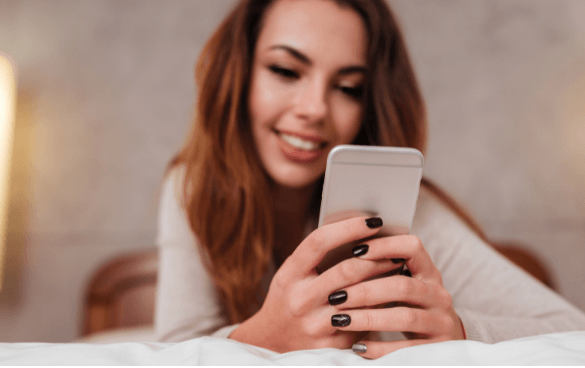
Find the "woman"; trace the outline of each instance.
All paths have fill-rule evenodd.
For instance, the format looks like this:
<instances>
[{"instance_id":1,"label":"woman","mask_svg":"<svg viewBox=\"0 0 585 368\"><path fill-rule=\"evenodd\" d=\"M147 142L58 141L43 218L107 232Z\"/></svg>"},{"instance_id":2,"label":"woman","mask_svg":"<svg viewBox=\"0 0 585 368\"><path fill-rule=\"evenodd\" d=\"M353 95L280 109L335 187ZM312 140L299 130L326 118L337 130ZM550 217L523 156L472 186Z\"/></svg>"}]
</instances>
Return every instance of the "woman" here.
<instances>
[{"instance_id":1,"label":"woman","mask_svg":"<svg viewBox=\"0 0 585 368\"><path fill-rule=\"evenodd\" d=\"M414 147L424 152L426 136L424 107L400 31L384 0L241 0L212 37L201 55L196 71L199 93L194 128L184 148L174 158L163 190L159 223L160 264L156 324L161 341L178 341L204 335L221 336L280 352L329 347L350 348L368 358L375 358L404 347L445 340L468 339L493 342L529 335L585 328L585 315L494 252L473 229L473 224L433 195L429 181L423 181L411 235L378 238L354 249L355 256L318 275L314 269L327 251L343 244L375 235L381 225L380 219L357 217L315 229L327 154L336 144L352 144ZM373 276L401 268L405 264L412 273L366 281ZM403 332L407 339L389 341L388 332ZM393 308L369 308L386 303L395 303ZM383 332L366 336L367 331Z\"/></svg>"}]
</instances>

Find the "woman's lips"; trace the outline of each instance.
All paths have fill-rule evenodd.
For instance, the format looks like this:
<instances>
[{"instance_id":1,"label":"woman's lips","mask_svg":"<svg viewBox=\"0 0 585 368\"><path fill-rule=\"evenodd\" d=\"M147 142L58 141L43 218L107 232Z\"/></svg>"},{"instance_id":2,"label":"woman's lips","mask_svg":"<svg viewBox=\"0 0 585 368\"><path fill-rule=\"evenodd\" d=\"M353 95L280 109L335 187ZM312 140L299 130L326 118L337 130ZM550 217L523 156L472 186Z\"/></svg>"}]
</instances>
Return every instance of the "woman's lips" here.
<instances>
[{"instance_id":1,"label":"woman's lips","mask_svg":"<svg viewBox=\"0 0 585 368\"><path fill-rule=\"evenodd\" d=\"M298 163L310 163L318 159L325 151L324 149L327 144L326 142L323 142L321 147L316 150L311 150L309 151L300 149L293 146L284 140L282 138L278 131L274 131L278 139L280 149L284 156L289 160Z\"/></svg>"},{"instance_id":2,"label":"woman's lips","mask_svg":"<svg viewBox=\"0 0 585 368\"><path fill-rule=\"evenodd\" d=\"M292 136L295 136L301 139L309 141L314 142L320 145L326 145L327 142L323 138L316 136L309 135L300 133L296 133L288 131L280 130L273 129L273 131L280 135L281 133Z\"/></svg>"}]
</instances>

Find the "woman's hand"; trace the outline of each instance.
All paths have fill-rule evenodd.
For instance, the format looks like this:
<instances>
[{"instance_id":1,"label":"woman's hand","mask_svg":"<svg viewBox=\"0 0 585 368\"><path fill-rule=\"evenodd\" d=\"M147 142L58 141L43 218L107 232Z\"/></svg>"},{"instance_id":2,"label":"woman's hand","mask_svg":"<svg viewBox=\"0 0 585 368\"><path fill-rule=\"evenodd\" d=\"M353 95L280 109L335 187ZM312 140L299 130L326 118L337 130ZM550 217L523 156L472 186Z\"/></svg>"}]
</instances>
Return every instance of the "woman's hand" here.
<instances>
[{"instance_id":1,"label":"woman's hand","mask_svg":"<svg viewBox=\"0 0 585 368\"><path fill-rule=\"evenodd\" d=\"M380 230L381 222L365 217L356 217L320 227L311 233L286 260L276 273L271 283L268 293L260 311L244 322L230 335L231 339L266 348L278 352L329 347L342 348L350 348L354 342L358 341L360 334L348 331L341 331L332 325L332 316L338 314L338 308L329 303L329 295L341 289L349 290L351 286L374 276L402 267L402 263L397 264L388 259L374 261L357 258L348 259L336 265L320 275L316 272L315 268L329 251L342 245L375 235Z\"/></svg>"},{"instance_id":2,"label":"woman's hand","mask_svg":"<svg viewBox=\"0 0 585 368\"><path fill-rule=\"evenodd\" d=\"M347 294L347 301L337 306L337 314L349 317L350 323L346 327L338 327L340 332L355 331L395 331L406 332L408 340L386 342L374 341L362 341L354 346L354 351L367 358L374 359L402 348L427 343L461 339L465 338L463 327L459 318L453 308L451 296L442 285L441 275L423 246L419 238L413 235L403 235L375 239L368 241L368 251L359 257L363 260L378 261L384 259L404 260L412 276L394 276L363 282L344 289ZM389 302L397 302L398 306L382 309L352 309L385 304Z\"/></svg>"}]
</instances>

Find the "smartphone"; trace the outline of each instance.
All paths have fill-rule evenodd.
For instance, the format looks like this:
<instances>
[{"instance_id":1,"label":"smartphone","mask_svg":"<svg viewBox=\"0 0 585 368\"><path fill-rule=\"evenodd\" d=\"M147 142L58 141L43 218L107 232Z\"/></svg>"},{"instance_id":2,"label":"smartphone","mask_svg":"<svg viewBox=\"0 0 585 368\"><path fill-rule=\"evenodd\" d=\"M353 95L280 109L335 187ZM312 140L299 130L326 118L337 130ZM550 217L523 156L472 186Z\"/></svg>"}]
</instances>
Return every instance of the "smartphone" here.
<instances>
[{"instance_id":1,"label":"smartphone","mask_svg":"<svg viewBox=\"0 0 585 368\"><path fill-rule=\"evenodd\" d=\"M328 156L323 188L318 227L357 216L374 216L382 218L384 227L374 236L360 241L387 236L409 234L416 208L424 160L421 152L412 148L344 145L339 145L332 149ZM358 242L352 242L329 252L317 268L319 274L345 259L353 257L351 250Z\"/></svg>"}]
</instances>

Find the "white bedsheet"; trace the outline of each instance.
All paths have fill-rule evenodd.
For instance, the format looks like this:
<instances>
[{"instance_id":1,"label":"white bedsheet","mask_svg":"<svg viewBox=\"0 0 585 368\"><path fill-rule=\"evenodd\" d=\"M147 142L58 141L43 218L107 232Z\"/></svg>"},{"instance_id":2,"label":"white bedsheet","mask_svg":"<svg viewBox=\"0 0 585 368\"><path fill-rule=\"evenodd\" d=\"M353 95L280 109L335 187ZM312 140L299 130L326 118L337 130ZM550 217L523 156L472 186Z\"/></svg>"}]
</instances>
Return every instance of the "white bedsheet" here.
<instances>
[{"instance_id":1,"label":"white bedsheet","mask_svg":"<svg viewBox=\"0 0 585 368\"><path fill-rule=\"evenodd\" d=\"M348 350L325 349L301 351L280 354L226 339L206 337L195 339L180 343L119 343L102 345L73 343L64 344L32 343L0 343L0 365L72 365L262 365L451 365L537 365L541 364L548 365L571 364L585 365L585 331L543 335L508 341L491 345L472 341L454 341L418 346L400 350L376 360L367 360Z\"/></svg>"}]
</instances>

